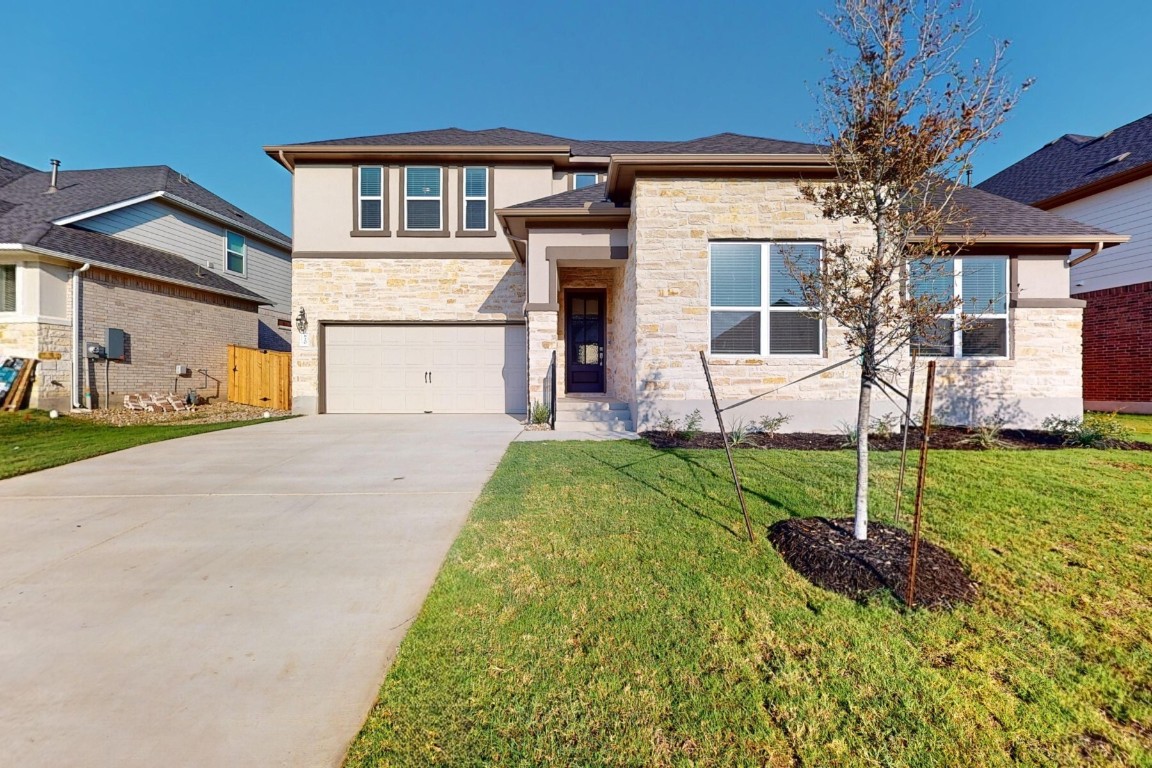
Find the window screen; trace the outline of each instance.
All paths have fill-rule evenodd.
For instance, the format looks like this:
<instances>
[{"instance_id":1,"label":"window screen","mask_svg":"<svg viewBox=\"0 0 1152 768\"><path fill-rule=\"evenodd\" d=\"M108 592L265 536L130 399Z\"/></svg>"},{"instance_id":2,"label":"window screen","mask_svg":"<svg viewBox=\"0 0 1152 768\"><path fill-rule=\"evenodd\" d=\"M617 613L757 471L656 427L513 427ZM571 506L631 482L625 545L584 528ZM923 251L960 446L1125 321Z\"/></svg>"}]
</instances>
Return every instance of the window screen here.
<instances>
[{"instance_id":1,"label":"window screen","mask_svg":"<svg viewBox=\"0 0 1152 768\"><path fill-rule=\"evenodd\" d=\"M381 230L383 226L383 167L360 167L359 172L359 218L358 229L363 230Z\"/></svg>"},{"instance_id":2,"label":"window screen","mask_svg":"<svg viewBox=\"0 0 1152 768\"><path fill-rule=\"evenodd\" d=\"M16 312L16 266L11 264L9 265L0 265L0 312Z\"/></svg>"},{"instance_id":3,"label":"window screen","mask_svg":"<svg viewBox=\"0 0 1152 768\"><path fill-rule=\"evenodd\" d=\"M406 169L405 180L406 206L406 215L405 228L411 230L442 230L441 211L441 169L437 167L414 167Z\"/></svg>"},{"instance_id":4,"label":"window screen","mask_svg":"<svg viewBox=\"0 0 1152 768\"><path fill-rule=\"evenodd\" d=\"M245 273L246 250L246 242L244 237L232 232L226 232L226 271L234 273L241 274Z\"/></svg>"}]
</instances>

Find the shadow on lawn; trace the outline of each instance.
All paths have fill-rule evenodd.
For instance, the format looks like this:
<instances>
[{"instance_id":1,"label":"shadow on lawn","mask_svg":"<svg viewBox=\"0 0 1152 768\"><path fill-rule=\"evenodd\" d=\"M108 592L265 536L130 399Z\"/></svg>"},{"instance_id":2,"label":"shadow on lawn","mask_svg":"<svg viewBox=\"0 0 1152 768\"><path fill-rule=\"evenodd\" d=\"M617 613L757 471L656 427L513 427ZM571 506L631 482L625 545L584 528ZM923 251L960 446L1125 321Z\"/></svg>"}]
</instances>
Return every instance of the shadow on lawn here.
<instances>
[{"instance_id":1,"label":"shadow on lawn","mask_svg":"<svg viewBox=\"0 0 1152 768\"><path fill-rule=\"evenodd\" d=\"M728 472L718 472L702 463L694 457L675 450L659 450L655 456L621 465L617 465L604 459L591 450L585 450L586 455L598 463L613 470L627 478L670 500L674 504L700 518L718 526L736 538L745 538L743 530L722 521L698 508L696 504L672 493L674 487L701 496L732 511L739 516L739 504ZM685 466L691 477L698 482L695 487L670 477L663 476L661 485L654 483L631 469L639 465L663 459L673 459ZM745 497L753 497L793 517L803 516L781 499L758 490L750 489L745 479L741 477ZM709 491L718 480L731 496L727 503Z\"/></svg>"}]
</instances>

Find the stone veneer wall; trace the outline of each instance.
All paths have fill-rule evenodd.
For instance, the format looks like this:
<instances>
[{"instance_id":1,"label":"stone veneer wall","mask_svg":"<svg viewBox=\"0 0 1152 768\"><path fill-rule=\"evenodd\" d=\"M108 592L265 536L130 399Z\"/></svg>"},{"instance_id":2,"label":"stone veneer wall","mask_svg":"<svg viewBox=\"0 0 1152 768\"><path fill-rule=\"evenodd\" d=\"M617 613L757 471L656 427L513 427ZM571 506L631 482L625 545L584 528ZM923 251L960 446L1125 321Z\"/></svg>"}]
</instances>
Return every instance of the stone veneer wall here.
<instances>
[{"instance_id":1,"label":"stone veneer wall","mask_svg":"<svg viewBox=\"0 0 1152 768\"><path fill-rule=\"evenodd\" d=\"M319 363L317 333L320 323L331 321L362 321L367 322L524 321L524 268L516 259L386 258L293 258L293 304L306 310L309 321L310 344L293 343L293 408L298 413L316 413L318 408Z\"/></svg>"},{"instance_id":2,"label":"stone veneer wall","mask_svg":"<svg viewBox=\"0 0 1152 768\"><path fill-rule=\"evenodd\" d=\"M24 357L38 360L28 402L30 407L48 410L53 409L66 410L70 407L71 387L71 330L69 325L50 323L9 322L0 324L0 357Z\"/></svg>"},{"instance_id":3,"label":"stone veneer wall","mask_svg":"<svg viewBox=\"0 0 1152 768\"><path fill-rule=\"evenodd\" d=\"M569 267L558 269L559 296L558 301L559 308L557 332L558 368L557 375L560 393L565 392L566 370L566 314L565 293L567 289L595 288L606 290L607 313L605 319L606 337L605 361L606 373L606 394L612 398L626 399L631 386L631 371L625 368L627 358L623 349L624 341L620 333L623 303L621 299L622 273L621 268L591 268Z\"/></svg>"},{"instance_id":4,"label":"stone veneer wall","mask_svg":"<svg viewBox=\"0 0 1152 768\"><path fill-rule=\"evenodd\" d=\"M184 394L189 387L208 399L227 399L227 345L257 346L257 307L253 303L134 276L94 268L84 274L81 296L82 343L94 342L104 345L108 327L120 328L127 333L126 361L107 363L108 384L105 381L105 361L85 361L81 388L95 390L92 405L120 407L125 393L151 392ZM176 377L175 366L186 365L194 372L189 377ZM219 386L204 374L196 373L200 368L219 381Z\"/></svg>"},{"instance_id":5,"label":"stone veneer wall","mask_svg":"<svg viewBox=\"0 0 1152 768\"><path fill-rule=\"evenodd\" d=\"M630 258L625 273L625 294L635 281L635 382L633 414L639 429L648 428L662 410L678 416L699 408L707 422L715 422L698 353L709 348L709 241L728 239L773 240L813 239L868 243L869 231L863 226L843 225L823 219L816 208L800 198L795 180L724 180L639 178L633 191ZM1080 408L1080 309L1013 309L1014 359L999 361L941 361L937 397L942 418L971 413L982 419L994 413L1008 417L1013 425L1034 426L1048 413L1077 414ZM851 362L731 412L733 420L781 412L793 417L785 429L833 431L839 422L853 420L858 392L858 370ZM826 354L824 358L750 356L745 358L712 358L713 377L722 403L730 404L817 371L847 357L843 330L830 323L826 330ZM872 402L876 414L894 410L886 398L878 392Z\"/></svg>"}]
</instances>

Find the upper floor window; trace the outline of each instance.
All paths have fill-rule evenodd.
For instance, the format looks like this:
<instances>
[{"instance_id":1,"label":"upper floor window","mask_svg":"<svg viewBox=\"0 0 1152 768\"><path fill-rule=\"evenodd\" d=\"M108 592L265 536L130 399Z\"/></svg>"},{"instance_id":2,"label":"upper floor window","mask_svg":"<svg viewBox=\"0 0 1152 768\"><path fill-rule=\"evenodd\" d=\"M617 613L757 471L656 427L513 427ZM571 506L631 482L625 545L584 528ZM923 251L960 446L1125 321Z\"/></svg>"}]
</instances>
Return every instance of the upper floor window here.
<instances>
[{"instance_id":1,"label":"upper floor window","mask_svg":"<svg viewBox=\"0 0 1152 768\"><path fill-rule=\"evenodd\" d=\"M467 167L463 169L464 175L464 214L463 229L471 231L479 230L483 231L489 229L489 169L485 167Z\"/></svg>"},{"instance_id":2,"label":"upper floor window","mask_svg":"<svg viewBox=\"0 0 1152 768\"><path fill-rule=\"evenodd\" d=\"M443 230L442 211L442 169L438 167L406 167L405 172L405 230Z\"/></svg>"},{"instance_id":3,"label":"upper floor window","mask_svg":"<svg viewBox=\"0 0 1152 768\"><path fill-rule=\"evenodd\" d=\"M16 267L13 263L6 265L0 265L0 312L14 312L17 310L16 303L17 292L16 291Z\"/></svg>"},{"instance_id":4,"label":"upper floor window","mask_svg":"<svg viewBox=\"0 0 1152 768\"><path fill-rule=\"evenodd\" d=\"M225 239L225 267L227 272L244 275L246 271L246 241L244 237L226 230Z\"/></svg>"},{"instance_id":5,"label":"upper floor window","mask_svg":"<svg viewBox=\"0 0 1152 768\"><path fill-rule=\"evenodd\" d=\"M597 184L597 174L593 172L579 172L574 174L573 183L573 189L579 189Z\"/></svg>"},{"instance_id":6,"label":"upper floor window","mask_svg":"<svg viewBox=\"0 0 1152 768\"><path fill-rule=\"evenodd\" d=\"M379 231L384 229L384 168L376 166L363 166L358 168L357 191L358 189L357 229L363 231Z\"/></svg>"},{"instance_id":7,"label":"upper floor window","mask_svg":"<svg viewBox=\"0 0 1152 768\"><path fill-rule=\"evenodd\" d=\"M930 267L913 268L910 281L911 289L916 294L933 298L943 304L951 303L958 295L962 303L955 309L939 316L933 332L912 340L913 349L921 356L950 357L1008 357L1008 258L1001 256L960 258L938 261Z\"/></svg>"},{"instance_id":8,"label":"upper floor window","mask_svg":"<svg viewBox=\"0 0 1152 768\"><path fill-rule=\"evenodd\" d=\"M819 265L822 247L815 243L742 243L712 243L710 247L711 273L711 350L714 354L769 355L821 355L823 350L823 323L803 301L797 273L815 272Z\"/></svg>"}]
</instances>

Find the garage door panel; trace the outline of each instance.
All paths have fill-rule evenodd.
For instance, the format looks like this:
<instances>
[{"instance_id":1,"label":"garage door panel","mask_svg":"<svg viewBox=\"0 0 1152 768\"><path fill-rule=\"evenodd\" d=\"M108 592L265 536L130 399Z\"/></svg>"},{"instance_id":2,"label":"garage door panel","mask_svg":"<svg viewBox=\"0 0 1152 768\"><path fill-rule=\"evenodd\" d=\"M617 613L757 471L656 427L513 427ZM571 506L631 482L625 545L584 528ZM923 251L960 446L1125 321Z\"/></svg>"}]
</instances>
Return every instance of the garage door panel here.
<instances>
[{"instance_id":1,"label":"garage door panel","mask_svg":"<svg viewBox=\"0 0 1152 768\"><path fill-rule=\"evenodd\" d=\"M441 412L448 413L523 412L526 394L525 330L523 326L447 325L380 325L330 326L325 328L325 410L331 413Z\"/></svg>"}]
</instances>

